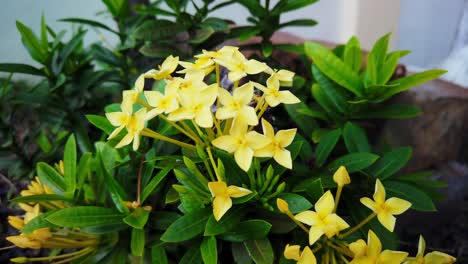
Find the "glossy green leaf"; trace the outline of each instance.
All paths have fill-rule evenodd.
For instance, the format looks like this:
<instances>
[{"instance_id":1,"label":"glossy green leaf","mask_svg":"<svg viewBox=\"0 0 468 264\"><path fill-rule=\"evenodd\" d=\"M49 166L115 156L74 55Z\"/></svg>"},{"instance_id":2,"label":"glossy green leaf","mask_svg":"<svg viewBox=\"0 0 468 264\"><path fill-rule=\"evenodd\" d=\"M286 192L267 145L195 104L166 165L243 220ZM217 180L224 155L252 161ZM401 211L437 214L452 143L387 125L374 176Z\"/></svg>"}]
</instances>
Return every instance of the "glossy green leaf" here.
<instances>
[{"instance_id":1,"label":"glossy green leaf","mask_svg":"<svg viewBox=\"0 0 468 264\"><path fill-rule=\"evenodd\" d=\"M212 236L222 234L227 232L237 225L240 221L242 217L245 213L245 209L241 206L235 206L229 210L218 222L213 215L209 218L204 231L204 236Z\"/></svg>"},{"instance_id":2,"label":"glossy green leaf","mask_svg":"<svg viewBox=\"0 0 468 264\"><path fill-rule=\"evenodd\" d=\"M19 73L32 75L41 76L45 76L45 73L41 71L41 70L29 65L16 63L0 63L0 72Z\"/></svg>"},{"instance_id":3,"label":"glossy green leaf","mask_svg":"<svg viewBox=\"0 0 468 264\"><path fill-rule=\"evenodd\" d=\"M67 18L63 19L59 19L58 21L74 23L76 23L84 25L92 26L92 27L104 29L108 31L118 35L119 33L106 25L100 22L94 20L79 18Z\"/></svg>"},{"instance_id":4,"label":"glossy green leaf","mask_svg":"<svg viewBox=\"0 0 468 264\"><path fill-rule=\"evenodd\" d=\"M411 147L403 147L394 149L389 152L385 153L381 158L365 171L370 175L382 180L387 178L391 176L397 172L404 167L411 157L412 153Z\"/></svg>"},{"instance_id":5,"label":"glossy green leaf","mask_svg":"<svg viewBox=\"0 0 468 264\"><path fill-rule=\"evenodd\" d=\"M224 240L232 242L241 242L249 240L256 240L265 238L268 234L272 226L271 224L263 220L254 219L256 220L249 220L241 222L230 231L219 236Z\"/></svg>"},{"instance_id":6,"label":"glossy green leaf","mask_svg":"<svg viewBox=\"0 0 468 264\"><path fill-rule=\"evenodd\" d=\"M124 222L130 226L137 229L143 229L146 224L148 220L149 214L149 212L144 209L140 207L138 207L130 214L124 218L123 217L123 222Z\"/></svg>"},{"instance_id":7,"label":"glossy green leaf","mask_svg":"<svg viewBox=\"0 0 468 264\"><path fill-rule=\"evenodd\" d=\"M366 168L373 164L379 157L378 155L370 153L363 152L361 153L353 153L345 155L333 161L328 167L330 172L334 172L341 166L345 166L349 173L352 173Z\"/></svg>"},{"instance_id":8,"label":"glossy green leaf","mask_svg":"<svg viewBox=\"0 0 468 264\"><path fill-rule=\"evenodd\" d=\"M340 129L336 129L329 132L320 138L320 140L315 151L315 159L316 165L320 167L324 164L340 138L341 134L341 130Z\"/></svg>"},{"instance_id":9,"label":"glossy green leaf","mask_svg":"<svg viewBox=\"0 0 468 264\"><path fill-rule=\"evenodd\" d=\"M362 64L362 56L363 58L362 52L359 41L354 35L347 43L345 46L344 53L344 60L345 64L349 66L353 71L358 72L359 72L360 69Z\"/></svg>"},{"instance_id":10,"label":"glossy green leaf","mask_svg":"<svg viewBox=\"0 0 468 264\"><path fill-rule=\"evenodd\" d=\"M125 190L109 173L106 168L104 164L103 159L101 152L98 152L97 156L98 162L98 170L104 179L106 187L113 202L116 207L120 212L128 214L130 210L126 206L124 202L127 198Z\"/></svg>"},{"instance_id":11,"label":"glossy green leaf","mask_svg":"<svg viewBox=\"0 0 468 264\"><path fill-rule=\"evenodd\" d=\"M353 118L368 119L403 119L410 118L418 116L422 113L418 107L414 106L402 105L394 104L386 106L381 106L374 108L369 108L364 111L357 113L353 114Z\"/></svg>"},{"instance_id":12,"label":"glossy green leaf","mask_svg":"<svg viewBox=\"0 0 468 264\"><path fill-rule=\"evenodd\" d=\"M396 94L407 90L411 88L422 84L430 81L436 79L447 72L446 70L434 69L418 73L405 77L389 82L389 84L398 84L398 86L391 88L387 89L383 95L380 98L386 99Z\"/></svg>"},{"instance_id":13,"label":"glossy green leaf","mask_svg":"<svg viewBox=\"0 0 468 264\"><path fill-rule=\"evenodd\" d=\"M362 84L360 79L357 73L355 72L342 61L327 48L317 43L311 42L305 42L304 46L307 56L311 57L314 63L320 70L324 74L332 80L355 94L355 95L359 96L363 96L362 89Z\"/></svg>"},{"instance_id":14,"label":"glossy green leaf","mask_svg":"<svg viewBox=\"0 0 468 264\"><path fill-rule=\"evenodd\" d=\"M315 20L311 19L298 19L290 21L280 24L280 28L294 26L301 26L299 27L306 26L314 26L319 23Z\"/></svg>"},{"instance_id":15,"label":"glossy green leaf","mask_svg":"<svg viewBox=\"0 0 468 264\"><path fill-rule=\"evenodd\" d=\"M76 206L74 207L66 208L56 211L45 219L53 224L65 227L83 227L104 225L117 224L122 223L124 215L116 210L111 208L92 206Z\"/></svg>"},{"instance_id":16,"label":"glossy green leaf","mask_svg":"<svg viewBox=\"0 0 468 264\"><path fill-rule=\"evenodd\" d=\"M141 229L134 228L132 229L131 238L131 242L130 246L132 255L135 256L141 257L144 253L145 241L145 230Z\"/></svg>"},{"instance_id":17,"label":"glossy green leaf","mask_svg":"<svg viewBox=\"0 0 468 264\"><path fill-rule=\"evenodd\" d=\"M21 233L28 234L32 233L35 230L43 228L53 228L58 227L45 219L57 211L49 211L35 217L28 222L21 230Z\"/></svg>"},{"instance_id":18,"label":"glossy green leaf","mask_svg":"<svg viewBox=\"0 0 468 264\"><path fill-rule=\"evenodd\" d=\"M288 113L289 117L293 120L299 129L303 131L306 135L310 135L318 126L317 122L312 118L308 116L305 116L299 113L298 109L302 109L307 106L303 103L303 102L299 102L301 103L295 104L284 105L285 108Z\"/></svg>"},{"instance_id":19,"label":"glossy green leaf","mask_svg":"<svg viewBox=\"0 0 468 264\"><path fill-rule=\"evenodd\" d=\"M112 125L108 120L108 119L102 116L96 115L86 115L86 117L91 124L100 129L107 134L110 135L112 132L116 127L112 126Z\"/></svg>"},{"instance_id":20,"label":"glossy green leaf","mask_svg":"<svg viewBox=\"0 0 468 264\"><path fill-rule=\"evenodd\" d=\"M215 237L213 236L209 236L204 238L200 246L201 256L203 260L203 263L208 264L217 264L218 262L218 257L217 242Z\"/></svg>"},{"instance_id":21,"label":"glossy green leaf","mask_svg":"<svg viewBox=\"0 0 468 264\"><path fill-rule=\"evenodd\" d=\"M199 243L195 243L189 250L188 249L182 258L180 259L179 264L199 264L203 263L202 257L201 256L200 245Z\"/></svg>"},{"instance_id":22,"label":"glossy green leaf","mask_svg":"<svg viewBox=\"0 0 468 264\"><path fill-rule=\"evenodd\" d=\"M419 211L436 211L436 208L430 196L425 193L416 186L411 184L399 181L384 181L383 184L386 190L387 194L387 198L394 196L404 199L412 203L412 209Z\"/></svg>"},{"instance_id":23,"label":"glossy green leaf","mask_svg":"<svg viewBox=\"0 0 468 264\"><path fill-rule=\"evenodd\" d=\"M64 153L64 179L66 186L66 192L68 196L73 197L74 193L76 189L76 172L77 160L76 143L75 138L72 134L67 141L65 146Z\"/></svg>"},{"instance_id":24,"label":"glossy green leaf","mask_svg":"<svg viewBox=\"0 0 468 264\"><path fill-rule=\"evenodd\" d=\"M336 109L333 104L334 103L329 100L328 96L322 88L318 83L314 83L311 88L311 93L315 100L331 118L335 120L340 120L341 116Z\"/></svg>"},{"instance_id":25,"label":"glossy green leaf","mask_svg":"<svg viewBox=\"0 0 468 264\"><path fill-rule=\"evenodd\" d=\"M260 240L252 240L244 241L243 243L249 254L256 264L273 264L274 260L274 254L270 241L267 239L262 239Z\"/></svg>"},{"instance_id":26,"label":"glossy green leaf","mask_svg":"<svg viewBox=\"0 0 468 264\"><path fill-rule=\"evenodd\" d=\"M71 200L67 197L61 195L55 194L36 194L38 195L34 195L20 196L10 200L10 202L23 203L35 203L43 201L69 201Z\"/></svg>"},{"instance_id":27,"label":"glossy green leaf","mask_svg":"<svg viewBox=\"0 0 468 264\"><path fill-rule=\"evenodd\" d=\"M42 64L46 62L47 56L47 50L41 45L40 41L31 29L20 22L16 20L16 25L18 30L21 35L22 42L23 44L26 48L33 59L38 62Z\"/></svg>"},{"instance_id":28,"label":"glossy green leaf","mask_svg":"<svg viewBox=\"0 0 468 264\"><path fill-rule=\"evenodd\" d=\"M276 14L283 13L291 11L305 7L318 1L319 0L280 0L277 5L273 8L272 13Z\"/></svg>"},{"instance_id":29,"label":"glossy green leaf","mask_svg":"<svg viewBox=\"0 0 468 264\"><path fill-rule=\"evenodd\" d=\"M151 257L152 263L165 264L169 264L167 256L164 246L165 245L159 244L154 246L151 249Z\"/></svg>"},{"instance_id":30,"label":"glossy green leaf","mask_svg":"<svg viewBox=\"0 0 468 264\"><path fill-rule=\"evenodd\" d=\"M149 20L143 23L141 26L137 27L133 35L134 38L149 41L159 41L162 39L173 38L176 34L181 32L185 30L185 26L179 23L173 22L168 20L164 20L160 19L161 20Z\"/></svg>"},{"instance_id":31,"label":"glossy green leaf","mask_svg":"<svg viewBox=\"0 0 468 264\"><path fill-rule=\"evenodd\" d=\"M155 189L165 178L168 174L173 168L173 165L168 165L162 170L157 173L144 188L141 195L141 201L144 202L148 197L148 196L152 194Z\"/></svg>"},{"instance_id":32,"label":"glossy green leaf","mask_svg":"<svg viewBox=\"0 0 468 264\"><path fill-rule=\"evenodd\" d=\"M369 53L367 57L367 62L366 69L368 78L369 77L371 84L380 84L379 79L379 73L387 54L388 47L390 36L390 34L386 34L377 41L374 45L372 49Z\"/></svg>"},{"instance_id":33,"label":"glossy green leaf","mask_svg":"<svg viewBox=\"0 0 468 264\"><path fill-rule=\"evenodd\" d=\"M231 246L231 250L235 263L240 264L249 264L253 263L251 258L247 250L243 244L244 243L232 243Z\"/></svg>"},{"instance_id":34,"label":"glossy green leaf","mask_svg":"<svg viewBox=\"0 0 468 264\"><path fill-rule=\"evenodd\" d=\"M188 240L200 234L205 230L205 226L207 221L212 214L210 208L205 208L200 210L189 213L181 217L171 224L163 235L162 234L161 240L165 242L170 242L174 243Z\"/></svg>"},{"instance_id":35,"label":"glossy green leaf","mask_svg":"<svg viewBox=\"0 0 468 264\"><path fill-rule=\"evenodd\" d=\"M312 208L312 204L304 197L300 195L293 193L281 193L278 197L283 199L287 202L289 206L289 210L294 214L305 211L311 208Z\"/></svg>"},{"instance_id":36,"label":"glossy green leaf","mask_svg":"<svg viewBox=\"0 0 468 264\"><path fill-rule=\"evenodd\" d=\"M349 100L341 87L340 87L329 79L314 65L312 65L312 72L315 79L319 85L327 99L327 102L330 102L333 109L333 112L337 112L341 114L346 114L348 111L348 105L347 101Z\"/></svg>"},{"instance_id":37,"label":"glossy green leaf","mask_svg":"<svg viewBox=\"0 0 468 264\"><path fill-rule=\"evenodd\" d=\"M361 127L350 122L347 122L344 127L343 132L343 137L346 147L350 153L359 152L370 152L371 148L367 137L365 131Z\"/></svg>"},{"instance_id":38,"label":"glossy green leaf","mask_svg":"<svg viewBox=\"0 0 468 264\"><path fill-rule=\"evenodd\" d=\"M400 55L399 53L392 53L394 54L389 55L382 66L379 72L378 79L378 84L385 84L388 82L395 72L396 68L397 68Z\"/></svg>"},{"instance_id":39,"label":"glossy green leaf","mask_svg":"<svg viewBox=\"0 0 468 264\"><path fill-rule=\"evenodd\" d=\"M37 171L39 178L43 184L45 184L49 186L54 192L58 194L62 194L66 189L66 185L63 176L52 167L46 163L40 161L37 165Z\"/></svg>"}]
</instances>

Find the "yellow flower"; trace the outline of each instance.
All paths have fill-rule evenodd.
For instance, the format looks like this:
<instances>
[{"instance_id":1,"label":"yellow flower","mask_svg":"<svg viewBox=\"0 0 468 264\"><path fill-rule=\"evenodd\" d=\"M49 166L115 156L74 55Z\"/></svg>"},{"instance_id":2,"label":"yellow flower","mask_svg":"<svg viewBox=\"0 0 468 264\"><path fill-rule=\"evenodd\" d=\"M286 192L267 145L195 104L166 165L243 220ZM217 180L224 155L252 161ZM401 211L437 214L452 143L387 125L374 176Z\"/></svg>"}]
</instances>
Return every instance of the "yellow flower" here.
<instances>
[{"instance_id":1,"label":"yellow flower","mask_svg":"<svg viewBox=\"0 0 468 264\"><path fill-rule=\"evenodd\" d=\"M350 177L345 167L344 166L340 166L333 176L333 180L338 186L342 187L347 184L350 184L351 180L350 181Z\"/></svg>"},{"instance_id":2,"label":"yellow flower","mask_svg":"<svg viewBox=\"0 0 468 264\"><path fill-rule=\"evenodd\" d=\"M292 170L292 161L290 152L285 148L291 144L295 136L297 129L280 130L275 134L273 127L269 122L262 118L262 125L263 131L265 136L270 139L270 143L265 147L254 152L254 156L259 157L273 157L275 161L284 167Z\"/></svg>"},{"instance_id":3,"label":"yellow flower","mask_svg":"<svg viewBox=\"0 0 468 264\"><path fill-rule=\"evenodd\" d=\"M284 253L285 258L297 261L297 264L315 264L317 263L316 258L314 254L311 249L307 246L306 246L302 252L301 254L300 250L300 246L298 245L291 245L287 244Z\"/></svg>"},{"instance_id":4,"label":"yellow flower","mask_svg":"<svg viewBox=\"0 0 468 264\"><path fill-rule=\"evenodd\" d=\"M341 231L349 227L349 226L343 219L333 212L334 206L334 199L330 191L327 191L315 204L315 211L305 211L300 213L295 216L295 219L301 222L311 226L309 233L309 244L312 245L324 234L329 238L333 237Z\"/></svg>"},{"instance_id":5,"label":"yellow flower","mask_svg":"<svg viewBox=\"0 0 468 264\"><path fill-rule=\"evenodd\" d=\"M188 92L180 94L180 100L182 107L173 112L169 114L168 119L172 121L176 121L189 119L190 120L194 119L195 121L200 127L209 128L213 126L213 117L211 107L216 100L218 93L218 88L217 84L213 84L208 87L202 91L196 94Z\"/></svg>"},{"instance_id":6,"label":"yellow flower","mask_svg":"<svg viewBox=\"0 0 468 264\"><path fill-rule=\"evenodd\" d=\"M226 183L221 181L216 182L208 182L208 186L213 198L214 198L213 203L213 215L218 222L222 217L232 206L232 202L231 198L237 198L242 197L251 193L251 191L247 189L235 186L232 185L228 187Z\"/></svg>"},{"instance_id":7,"label":"yellow flower","mask_svg":"<svg viewBox=\"0 0 468 264\"><path fill-rule=\"evenodd\" d=\"M195 70L197 71L191 71L185 74L184 78L174 78L174 79L178 84L178 91L181 92L199 92L209 86L203 81L205 77L204 72L200 70Z\"/></svg>"},{"instance_id":8,"label":"yellow flower","mask_svg":"<svg viewBox=\"0 0 468 264\"><path fill-rule=\"evenodd\" d=\"M240 168L247 172L250 167L255 150L265 147L269 143L269 139L262 135L257 132L253 131L247 132L248 127L246 123L242 122L234 122L230 130L230 135L224 135L219 137L212 141L212 144L218 148L226 151L230 153L234 153L234 157L236 161Z\"/></svg>"},{"instance_id":9,"label":"yellow flower","mask_svg":"<svg viewBox=\"0 0 468 264\"><path fill-rule=\"evenodd\" d=\"M211 51L203 50L202 53L194 56L199 59L206 58L211 59L222 58L225 60L230 59L232 56L234 52L238 51L239 48L238 47L230 46L223 46L222 48L216 51Z\"/></svg>"},{"instance_id":10,"label":"yellow flower","mask_svg":"<svg viewBox=\"0 0 468 264\"><path fill-rule=\"evenodd\" d=\"M281 86L285 86L289 87L292 86L293 80L295 73L291 71L282 69L283 70L279 70L279 71L275 69L272 73L270 78L275 79L273 80L278 80Z\"/></svg>"},{"instance_id":11,"label":"yellow flower","mask_svg":"<svg viewBox=\"0 0 468 264\"><path fill-rule=\"evenodd\" d=\"M171 74L175 71L178 65L179 59L179 57L174 57L171 55L165 59L161 65L158 65L158 70L153 69L148 71L144 75L145 78L152 78L156 80L161 80L167 78L171 79Z\"/></svg>"},{"instance_id":12,"label":"yellow flower","mask_svg":"<svg viewBox=\"0 0 468 264\"><path fill-rule=\"evenodd\" d=\"M407 210L411 207L411 203L405 200L399 198L393 197L386 200L386 193L384 187L378 178L375 186L375 192L373 196L374 201L367 197L360 198L360 202L377 214L377 217L381 224L390 231L393 232L396 220L397 219L393 216L401 214Z\"/></svg>"},{"instance_id":13,"label":"yellow flower","mask_svg":"<svg viewBox=\"0 0 468 264\"><path fill-rule=\"evenodd\" d=\"M228 77L230 81L235 82L246 76L249 74L256 74L260 73L269 69L269 67L264 63L253 59L247 60L242 53L237 50L232 53L232 56L228 57L223 56L216 59L215 58L215 62L227 68L229 71Z\"/></svg>"},{"instance_id":14,"label":"yellow flower","mask_svg":"<svg viewBox=\"0 0 468 264\"><path fill-rule=\"evenodd\" d=\"M270 107L275 107L281 103L286 104L295 104L301 101L293 94L289 91L279 91L280 83L278 79L271 77L267 81L267 87L264 86L258 83L254 83L255 87L263 92L265 96L265 100Z\"/></svg>"},{"instance_id":15,"label":"yellow flower","mask_svg":"<svg viewBox=\"0 0 468 264\"><path fill-rule=\"evenodd\" d=\"M25 225L24 220L18 217L14 216L8 216L8 221L11 226L18 230L21 230L24 226Z\"/></svg>"},{"instance_id":16,"label":"yellow flower","mask_svg":"<svg viewBox=\"0 0 468 264\"><path fill-rule=\"evenodd\" d=\"M186 73L192 71L202 70L206 76L214 70L214 62L211 58L207 57L202 57L200 58L199 58L193 63L181 61L179 63L184 69L177 72L178 73Z\"/></svg>"},{"instance_id":17,"label":"yellow flower","mask_svg":"<svg viewBox=\"0 0 468 264\"><path fill-rule=\"evenodd\" d=\"M16 236L12 236L6 237L6 239L17 246L21 248L27 248L40 249L41 247L41 243L32 239L28 238L30 237L24 234L23 234Z\"/></svg>"},{"instance_id":18,"label":"yellow flower","mask_svg":"<svg viewBox=\"0 0 468 264\"><path fill-rule=\"evenodd\" d=\"M244 120L248 125L254 126L258 124L257 116L254 108L249 105L254 93L254 89L253 84L250 82L234 90L232 96L226 89L219 88L219 101L223 106L218 109L217 108L216 117L221 120L232 118Z\"/></svg>"},{"instance_id":19,"label":"yellow flower","mask_svg":"<svg viewBox=\"0 0 468 264\"><path fill-rule=\"evenodd\" d=\"M418 248L418 252L415 260L413 260L405 261L404 264L451 264L456 262L456 258L453 257L445 253L437 251L434 251L424 255L426 244L424 239L421 235L419 238Z\"/></svg>"},{"instance_id":20,"label":"yellow flower","mask_svg":"<svg viewBox=\"0 0 468 264\"><path fill-rule=\"evenodd\" d=\"M24 223L27 224L27 223L41 214L40 209L40 208L39 204L37 204L33 206L32 209L28 210L26 210L26 213L24 217ZM25 209L25 207L22 207L22 209Z\"/></svg>"},{"instance_id":21,"label":"yellow flower","mask_svg":"<svg viewBox=\"0 0 468 264\"><path fill-rule=\"evenodd\" d=\"M134 86L134 94L138 95L144 90L145 80L145 75L143 74L136 79Z\"/></svg>"},{"instance_id":22,"label":"yellow flower","mask_svg":"<svg viewBox=\"0 0 468 264\"><path fill-rule=\"evenodd\" d=\"M367 244L361 239L349 245L350 250L354 253L354 257L351 263L354 264L399 264L403 262L407 257L408 253L400 251L384 250L382 253L382 246L380 241L376 234L371 230L369 230L368 235L368 239Z\"/></svg>"},{"instance_id":23,"label":"yellow flower","mask_svg":"<svg viewBox=\"0 0 468 264\"><path fill-rule=\"evenodd\" d=\"M154 108L147 112L146 119L149 120L161 113L167 114L173 112L179 108L179 104L177 100L178 96L177 92L180 81L168 81L166 84L164 95L158 91L145 91L144 94L147 100L148 104Z\"/></svg>"},{"instance_id":24,"label":"yellow flower","mask_svg":"<svg viewBox=\"0 0 468 264\"><path fill-rule=\"evenodd\" d=\"M121 106L121 112L115 112L107 113L105 114L110 123L114 126L118 127L109 135L107 139L109 140L116 137L130 121L131 119L133 108L133 104L126 103L122 103Z\"/></svg>"},{"instance_id":25,"label":"yellow flower","mask_svg":"<svg viewBox=\"0 0 468 264\"><path fill-rule=\"evenodd\" d=\"M138 149L140 141L140 133L145 127L146 109L142 108L132 115L130 117L125 127L127 131L127 133L122 139L115 147L120 148L129 144L133 141L133 149L136 150Z\"/></svg>"}]
</instances>

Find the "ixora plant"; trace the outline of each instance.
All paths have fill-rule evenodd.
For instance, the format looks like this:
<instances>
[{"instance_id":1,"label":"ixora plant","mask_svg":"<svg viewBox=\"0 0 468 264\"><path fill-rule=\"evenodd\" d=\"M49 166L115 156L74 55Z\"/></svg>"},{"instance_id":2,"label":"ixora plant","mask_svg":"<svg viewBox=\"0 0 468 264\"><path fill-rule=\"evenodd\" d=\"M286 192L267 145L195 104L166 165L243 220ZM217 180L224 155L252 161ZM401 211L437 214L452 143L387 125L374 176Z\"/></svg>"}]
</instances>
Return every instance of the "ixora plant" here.
<instances>
[{"instance_id":1,"label":"ixora plant","mask_svg":"<svg viewBox=\"0 0 468 264\"><path fill-rule=\"evenodd\" d=\"M284 87L292 86L294 73L283 69L273 69L263 62L245 58L236 47L226 46L216 51L204 51L191 62L179 61L178 57L170 56L156 69L147 71L136 80L134 89L123 91L122 103L106 107L106 116L88 116L89 120L107 134L109 142L96 142L96 153L84 153L78 161L75 139L72 135L66 143L63 160L53 167L45 163L37 164L37 178L15 200L26 213L23 217L9 216L10 224L20 231L19 235L6 238L18 247L52 249L50 256L33 258L23 257L12 258L12 262L51 261L59 263L219 263L364 263L455 263L455 258L438 251L425 254L425 241L420 237L418 254L414 257L405 252L383 248L381 240L387 239L387 234L367 226L373 220L390 233L394 231L397 216L412 207L412 202L396 197L387 197L384 185L378 177L371 182L375 187L372 199L366 196L365 188L352 188L352 181L363 182L356 166L361 160L335 162L336 168L327 176L328 184L322 184L321 177L310 179L298 176L294 169L307 142L296 134L296 128L274 130L274 117L267 121L266 110L280 106L300 104L300 99ZM347 203L361 204L367 215L355 222L350 216L353 209L338 207L346 196ZM321 51L329 59L320 61L321 56L314 56L319 69L331 61L346 70L339 58L316 47L312 51ZM223 87L220 74L221 66L229 70L228 78L233 84L232 91ZM328 157L338 140L326 149ZM377 79L381 88L389 80ZM366 241L360 237L363 231L367 236ZM345 194L345 185L353 195ZM144 88L152 84L151 91ZM306 50L314 44L306 44Z\"/></svg>"}]
</instances>

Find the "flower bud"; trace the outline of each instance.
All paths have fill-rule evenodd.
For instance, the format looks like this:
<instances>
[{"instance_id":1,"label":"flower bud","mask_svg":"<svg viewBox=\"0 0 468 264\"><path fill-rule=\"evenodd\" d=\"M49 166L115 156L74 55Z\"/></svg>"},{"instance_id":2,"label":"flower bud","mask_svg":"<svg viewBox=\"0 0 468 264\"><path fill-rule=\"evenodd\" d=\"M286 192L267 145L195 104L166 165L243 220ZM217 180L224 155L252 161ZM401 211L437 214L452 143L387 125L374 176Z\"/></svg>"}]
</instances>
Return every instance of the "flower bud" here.
<instances>
[{"instance_id":1,"label":"flower bud","mask_svg":"<svg viewBox=\"0 0 468 264\"><path fill-rule=\"evenodd\" d=\"M289 207L288 203L284 200L280 198L277 198L277 206L279 210L283 213L285 213L285 214L289 212Z\"/></svg>"},{"instance_id":2,"label":"flower bud","mask_svg":"<svg viewBox=\"0 0 468 264\"><path fill-rule=\"evenodd\" d=\"M336 172L334 173L333 178L334 182L336 182L339 187L343 187L345 185L350 183L351 181L348 173L345 167L344 166L340 166Z\"/></svg>"},{"instance_id":3,"label":"flower bud","mask_svg":"<svg viewBox=\"0 0 468 264\"><path fill-rule=\"evenodd\" d=\"M28 258L24 257L18 257L10 259L11 262L16 263L26 263L28 262Z\"/></svg>"},{"instance_id":4,"label":"flower bud","mask_svg":"<svg viewBox=\"0 0 468 264\"><path fill-rule=\"evenodd\" d=\"M21 230L24 226L24 220L18 217L14 216L8 216L8 221L11 226L18 230Z\"/></svg>"}]
</instances>

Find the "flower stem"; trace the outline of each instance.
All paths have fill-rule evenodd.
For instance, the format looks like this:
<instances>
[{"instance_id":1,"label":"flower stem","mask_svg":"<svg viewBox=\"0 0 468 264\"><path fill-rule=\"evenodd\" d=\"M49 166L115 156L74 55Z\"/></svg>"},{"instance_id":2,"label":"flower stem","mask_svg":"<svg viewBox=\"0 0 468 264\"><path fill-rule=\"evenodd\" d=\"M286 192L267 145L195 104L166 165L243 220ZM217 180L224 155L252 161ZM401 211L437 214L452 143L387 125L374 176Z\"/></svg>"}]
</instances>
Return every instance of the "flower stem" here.
<instances>
[{"instance_id":1,"label":"flower stem","mask_svg":"<svg viewBox=\"0 0 468 264\"><path fill-rule=\"evenodd\" d=\"M309 234L309 229L306 228L302 223L295 219L293 214L289 211L285 212L285 214L297 225L308 234Z\"/></svg>"},{"instance_id":2,"label":"flower stem","mask_svg":"<svg viewBox=\"0 0 468 264\"><path fill-rule=\"evenodd\" d=\"M193 135L191 134L187 131L178 125L174 122L169 120L163 115L159 115L159 117L175 128L188 137L194 141L194 142L199 143L200 143L198 139Z\"/></svg>"},{"instance_id":3,"label":"flower stem","mask_svg":"<svg viewBox=\"0 0 468 264\"><path fill-rule=\"evenodd\" d=\"M339 238L343 238L353 233L359 229L370 221L378 214L374 213L373 213L368 216L368 217L363 220L357 225L352 228L346 232L340 235L339 234Z\"/></svg>"},{"instance_id":4,"label":"flower stem","mask_svg":"<svg viewBox=\"0 0 468 264\"><path fill-rule=\"evenodd\" d=\"M343 187L344 186L338 186L335 198L335 205L333 211L333 213L335 213L337 209L338 205L341 195Z\"/></svg>"},{"instance_id":5,"label":"flower stem","mask_svg":"<svg viewBox=\"0 0 468 264\"><path fill-rule=\"evenodd\" d=\"M267 109L268 108L268 104L266 103L264 103L263 106L262 106L260 111L257 116L257 119L260 120L260 119Z\"/></svg>"},{"instance_id":6,"label":"flower stem","mask_svg":"<svg viewBox=\"0 0 468 264\"><path fill-rule=\"evenodd\" d=\"M140 205L141 201L141 185L142 171L145 158L145 155L143 154L140 160L139 168L138 172L137 185L137 202L138 206Z\"/></svg>"},{"instance_id":7,"label":"flower stem","mask_svg":"<svg viewBox=\"0 0 468 264\"><path fill-rule=\"evenodd\" d=\"M196 147L194 145L183 142L167 137L149 129L148 128L144 128L141 132L141 135L150 137L164 141L177 145L181 147L193 150L196 150Z\"/></svg>"},{"instance_id":8,"label":"flower stem","mask_svg":"<svg viewBox=\"0 0 468 264\"><path fill-rule=\"evenodd\" d=\"M218 181L223 181L222 177L219 174L218 169L214 160L213 153L212 155L211 149L212 148L208 147L206 149L210 160L214 171L215 171L215 174Z\"/></svg>"}]
</instances>

